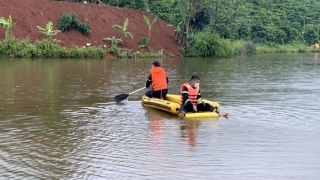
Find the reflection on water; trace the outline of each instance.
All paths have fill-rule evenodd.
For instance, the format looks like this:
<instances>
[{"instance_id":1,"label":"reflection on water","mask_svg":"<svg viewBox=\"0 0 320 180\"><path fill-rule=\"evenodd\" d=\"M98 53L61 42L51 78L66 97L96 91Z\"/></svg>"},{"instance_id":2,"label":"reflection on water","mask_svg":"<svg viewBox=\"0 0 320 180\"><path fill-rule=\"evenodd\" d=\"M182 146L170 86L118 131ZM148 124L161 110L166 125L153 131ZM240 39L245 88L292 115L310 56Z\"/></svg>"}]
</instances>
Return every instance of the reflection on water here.
<instances>
[{"instance_id":1,"label":"reflection on water","mask_svg":"<svg viewBox=\"0 0 320 180\"><path fill-rule=\"evenodd\" d=\"M197 130L198 126L198 122L196 121L184 120L188 122L183 122L180 124L181 138L187 138L189 145L193 147L196 146Z\"/></svg>"},{"instance_id":2,"label":"reflection on water","mask_svg":"<svg viewBox=\"0 0 320 180\"><path fill-rule=\"evenodd\" d=\"M142 107L140 99L143 91L132 94L127 102L117 104L113 102L113 97L118 94L131 92L144 86L153 59L124 59L108 61L102 60L57 60L0 59L0 156L1 179L246 179L298 179L316 180L320 178L320 156L319 149L320 125L319 121L320 67L318 61L318 53L312 54L274 54L218 59L211 58L191 59L159 59L170 79L169 93L178 93L181 84L188 81L192 74L198 74L201 79L201 90L204 98L220 102L222 112L229 112L229 118L212 118L180 120L176 117L159 111Z\"/></svg>"}]
</instances>

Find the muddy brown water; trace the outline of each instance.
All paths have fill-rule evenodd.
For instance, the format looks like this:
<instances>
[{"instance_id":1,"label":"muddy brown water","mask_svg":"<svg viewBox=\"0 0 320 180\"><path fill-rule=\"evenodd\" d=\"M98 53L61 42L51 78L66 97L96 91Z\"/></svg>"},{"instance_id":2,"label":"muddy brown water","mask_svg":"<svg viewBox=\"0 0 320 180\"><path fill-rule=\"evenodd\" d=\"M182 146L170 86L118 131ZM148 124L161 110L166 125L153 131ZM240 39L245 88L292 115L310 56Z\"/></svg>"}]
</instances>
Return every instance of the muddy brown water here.
<instances>
[{"instance_id":1,"label":"muddy brown water","mask_svg":"<svg viewBox=\"0 0 320 180\"><path fill-rule=\"evenodd\" d=\"M317 54L268 54L230 58L140 59L101 60L17 59L0 58L0 179L185 179L238 179L251 180L277 179L316 180L320 179L320 107L320 61ZM178 93L180 85L190 78L192 74L198 74L201 78L200 87L205 98L218 101L223 112L229 112L229 118L211 118L178 120L178 118L156 110L145 108L141 105L140 98L144 91L137 92L129 96L129 101L121 104L114 104L113 97L118 94L128 93L143 87L153 60L159 60L167 72L170 80L169 87L170 93Z\"/></svg>"}]
</instances>

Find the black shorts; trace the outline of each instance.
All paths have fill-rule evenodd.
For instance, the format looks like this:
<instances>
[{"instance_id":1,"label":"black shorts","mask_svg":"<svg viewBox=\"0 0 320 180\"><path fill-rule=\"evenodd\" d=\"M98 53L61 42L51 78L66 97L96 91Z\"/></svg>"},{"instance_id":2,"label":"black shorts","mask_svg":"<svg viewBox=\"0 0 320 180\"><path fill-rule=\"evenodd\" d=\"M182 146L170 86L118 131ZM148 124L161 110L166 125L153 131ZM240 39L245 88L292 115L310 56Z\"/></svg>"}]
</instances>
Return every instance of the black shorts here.
<instances>
[{"instance_id":1,"label":"black shorts","mask_svg":"<svg viewBox=\"0 0 320 180\"><path fill-rule=\"evenodd\" d=\"M151 98L153 97L156 98L161 98L165 99L166 96L168 92L168 89L162 89L164 90L155 91L149 90L151 91L147 91L145 95Z\"/></svg>"}]
</instances>

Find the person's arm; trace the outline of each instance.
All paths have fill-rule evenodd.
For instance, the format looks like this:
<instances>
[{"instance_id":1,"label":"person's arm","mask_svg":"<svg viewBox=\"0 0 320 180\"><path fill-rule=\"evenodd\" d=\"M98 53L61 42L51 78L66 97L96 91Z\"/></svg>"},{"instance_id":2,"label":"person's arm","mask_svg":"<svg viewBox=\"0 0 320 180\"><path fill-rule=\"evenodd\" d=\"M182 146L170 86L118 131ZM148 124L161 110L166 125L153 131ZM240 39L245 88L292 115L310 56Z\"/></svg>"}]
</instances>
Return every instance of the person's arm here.
<instances>
[{"instance_id":1,"label":"person's arm","mask_svg":"<svg viewBox=\"0 0 320 180\"><path fill-rule=\"evenodd\" d=\"M146 82L146 88L149 88L152 83L152 78L151 74L150 74Z\"/></svg>"},{"instance_id":2,"label":"person's arm","mask_svg":"<svg viewBox=\"0 0 320 180\"><path fill-rule=\"evenodd\" d=\"M187 104L192 105L192 103L189 98L188 93L188 88L184 86L182 90L182 96L184 104Z\"/></svg>"},{"instance_id":3,"label":"person's arm","mask_svg":"<svg viewBox=\"0 0 320 180\"><path fill-rule=\"evenodd\" d=\"M169 83L169 79L166 72L165 72L167 85Z\"/></svg>"},{"instance_id":4,"label":"person's arm","mask_svg":"<svg viewBox=\"0 0 320 180\"><path fill-rule=\"evenodd\" d=\"M201 93L199 88L199 92L198 92L196 100L201 99Z\"/></svg>"},{"instance_id":5,"label":"person's arm","mask_svg":"<svg viewBox=\"0 0 320 180\"><path fill-rule=\"evenodd\" d=\"M199 104L204 103L204 102L201 97L201 93L199 89L199 91L196 99L197 100L197 104Z\"/></svg>"}]
</instances>

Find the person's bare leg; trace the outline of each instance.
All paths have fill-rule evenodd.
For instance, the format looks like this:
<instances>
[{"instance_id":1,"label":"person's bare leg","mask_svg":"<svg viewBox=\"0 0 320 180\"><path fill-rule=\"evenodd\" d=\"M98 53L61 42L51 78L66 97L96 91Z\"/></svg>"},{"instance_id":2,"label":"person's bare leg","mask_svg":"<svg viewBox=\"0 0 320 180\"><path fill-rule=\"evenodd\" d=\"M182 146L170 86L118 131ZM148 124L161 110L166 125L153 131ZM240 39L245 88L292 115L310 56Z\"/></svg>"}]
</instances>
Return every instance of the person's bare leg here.
<instances>
[{"instance_id":1,"label":"person's bare leg","mask_svg":"<svg viewBox=\"0 0 320 180\"><path fill-rule=\"evenodd\" d=\"M228 113L222 113L218 115L221 117L227 117L228 115Z\"/></svg>"}]
</instances>

